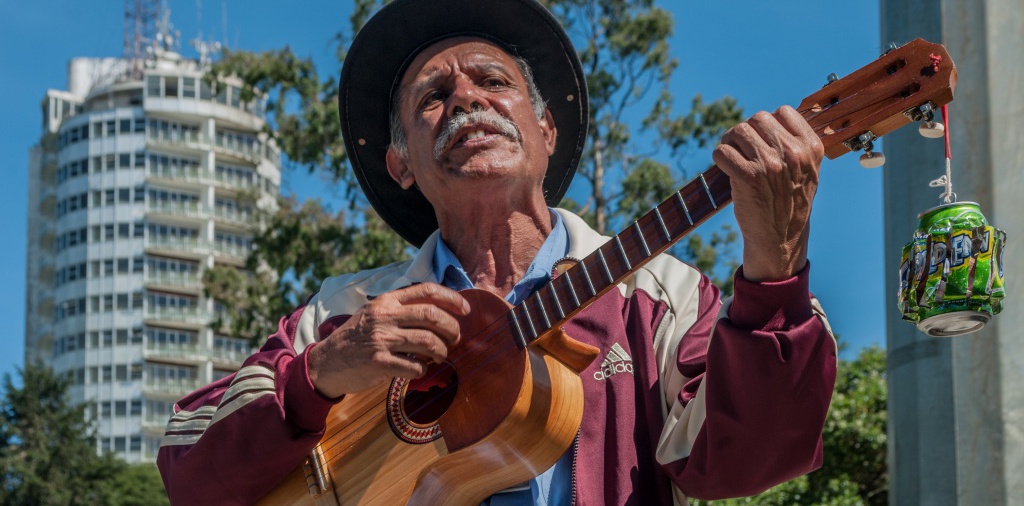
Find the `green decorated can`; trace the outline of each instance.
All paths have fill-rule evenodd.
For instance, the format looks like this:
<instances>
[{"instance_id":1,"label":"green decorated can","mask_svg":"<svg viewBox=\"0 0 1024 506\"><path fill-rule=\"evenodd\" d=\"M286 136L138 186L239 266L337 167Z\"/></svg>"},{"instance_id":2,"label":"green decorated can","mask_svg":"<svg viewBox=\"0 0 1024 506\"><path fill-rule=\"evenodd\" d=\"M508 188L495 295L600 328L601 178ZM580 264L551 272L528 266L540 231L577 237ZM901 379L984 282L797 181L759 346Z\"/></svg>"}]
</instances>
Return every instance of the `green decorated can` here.
<instances>
[{"instance_id":1,"label":"green decorated can","mask_svg":"<svg viewBox=\"0 0 1024 506\"><path fill-rule=\"evenodd\" d=\"M996 314L1000 313L1005 292L1001 257L1005 241L1004 232L989 225L976 203L962 202L943 205L927 210L919 215L919 224L912 241L903 248L900 270L899 305L903 319L916 324L920 330L931 336L955 336L978 331Z\"/></svg>"}]
</instances>

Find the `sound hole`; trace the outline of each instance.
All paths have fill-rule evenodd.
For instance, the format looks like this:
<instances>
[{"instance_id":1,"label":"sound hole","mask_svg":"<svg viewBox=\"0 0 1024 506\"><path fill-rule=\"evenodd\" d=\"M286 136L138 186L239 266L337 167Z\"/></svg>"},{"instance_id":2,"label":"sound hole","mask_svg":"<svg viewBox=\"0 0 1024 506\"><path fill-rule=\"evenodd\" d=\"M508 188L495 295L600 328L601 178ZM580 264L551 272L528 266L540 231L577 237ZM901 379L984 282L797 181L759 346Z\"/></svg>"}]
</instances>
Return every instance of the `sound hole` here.
<instances>
[{"instance_id":1,"label":"sound hole","mask_svg":"<svg viewBox=\"0 0 1024 506\"><path fill-rule=\"evenodd\" d=\"M458 377L455 369L450 363L446 362L441 364L434 364L429 367L425 375L421 378L410 380L406 388L402 406L407 419L414 424L425 426L435 423L447 410L455 399L455 395L458 389Z\"/></svg>"}]
</instances>

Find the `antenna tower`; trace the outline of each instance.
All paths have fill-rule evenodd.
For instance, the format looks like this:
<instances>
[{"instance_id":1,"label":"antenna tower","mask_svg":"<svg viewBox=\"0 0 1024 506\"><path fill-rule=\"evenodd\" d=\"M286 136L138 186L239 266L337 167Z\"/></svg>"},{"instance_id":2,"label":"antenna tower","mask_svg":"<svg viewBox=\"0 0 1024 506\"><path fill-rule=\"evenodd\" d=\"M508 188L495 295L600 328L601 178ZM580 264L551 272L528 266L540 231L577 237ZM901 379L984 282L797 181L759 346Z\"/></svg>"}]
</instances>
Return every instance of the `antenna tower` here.
<instances>
[{"instance_id":1,"label":"antenna tower","mask_svg":"<svg viewBox=\"0 0 1024 506\"><path fill-rule=\"evenodd\" d=\"M156 39L161 7L161 0L125 0L124 41L124 56L130 63L131 79L141 79L148 47Z\"/></svg>"}]
</instances>

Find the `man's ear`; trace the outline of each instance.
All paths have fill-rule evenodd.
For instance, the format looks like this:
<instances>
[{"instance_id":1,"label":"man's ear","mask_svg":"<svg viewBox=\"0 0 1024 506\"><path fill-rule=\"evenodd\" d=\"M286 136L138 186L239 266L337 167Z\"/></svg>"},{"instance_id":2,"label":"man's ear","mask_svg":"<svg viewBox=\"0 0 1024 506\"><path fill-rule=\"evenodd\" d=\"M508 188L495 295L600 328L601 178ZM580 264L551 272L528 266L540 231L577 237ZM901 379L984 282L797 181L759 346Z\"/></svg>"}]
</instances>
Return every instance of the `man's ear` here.
<instances>
[{"instance_id":1,"label":"man's ear","mask_svg":"<svg viewBox=\"0 0 1024 506\"><path fill-rule=\"evenodd\" d=\"M386 154L386 163L389 174L402 188L407 190L415 183L415 179L405 157L398 153L394 147L389 147Z\"/></svg>"},{"instance_id":2,"label":"man's ear","mask_svg":"<svg viewBox=\"0 0 1024 506\"><path fill-rule=\"evenodd\" d=\"M541 127L544 134L548 156L551 156L554 152L557 139L557 130L555 122L550 110L550 109L545 108L544 118L539 121Z\"/></svg>"}]
</instances>

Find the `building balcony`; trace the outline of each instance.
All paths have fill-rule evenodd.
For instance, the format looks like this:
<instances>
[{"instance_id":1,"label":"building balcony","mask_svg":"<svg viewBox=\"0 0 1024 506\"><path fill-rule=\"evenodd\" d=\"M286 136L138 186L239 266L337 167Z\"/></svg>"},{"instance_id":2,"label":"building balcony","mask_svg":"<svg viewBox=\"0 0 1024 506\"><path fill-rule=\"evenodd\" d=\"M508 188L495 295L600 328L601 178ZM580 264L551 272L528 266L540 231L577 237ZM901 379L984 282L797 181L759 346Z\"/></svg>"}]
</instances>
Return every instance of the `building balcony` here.
<instances>
[{"instance_id":1,"label":"building balcony","mask_svg":"<svg viewBox=\"0 0 1024 506\"><path fill-rule=\"evenodd\" d=\"M152 181L166 184L179 185L183 183L190 185L192 187L204 185L209 182L205 174L195 167L152 166L147 169L147 179Z\"/></svg>"},{"instance_id":2,"label":"building balcony","mask_svg":"<svg viewBox=\"0 0 1024 506\"><path fill-rule=\"evenodd\" d=\"M214 216L218 221L223 222L243 228L248 228L253 222L253 214L251 211L222 206L216 206L214 209Z\"/></svg>"},{"instance_id":3,"label":"building balcony","mask_svg":"<svg viewBox=\"0 0 1024 506\"><path fill-rule=\"evenodd\" d=\"M209 314L205 311L198 308L156 308L146 307L143 317L146 324L161 326L193 328L200 328L206 325L209 321Z\"/></svg>"},{"instance_id":4,"label":"building balcony","mask_svg":"<svg viewBox=\"0 0 1024 506\"><path fill-rule=\"evenodd\" d=\"M216 173L214 183L219 188L238 191L246 191L259 188L256 177L242 177L234 174Z\"/></svg>"},{"instance_id":5,"label":"building balcony","mask_svg":"<svg viewBox=\"0 0 1024 506\"><path fill-rule=\"evenodd\" d=\"M142 430L149 435L162 436L165 431L170 418L170 416L148 414L142 418Z\"/></svg>"},{"instance_id":6,"label":"building balcony","mask_svg":"<svg viewBox=\"0 0 1024 506\"><path fill-rule=\"evenodd\" d=\"M222 154L254 164L259 164L264 158L264 147L262 143L254 140L247 142L232 136L226 136L218 133L215 138L213 148L218 154Z\"/></svg>"},{"instance_id":7,"label":"building balcony","mask_svg":"<svg viewBox=\"0 0 1024 506\"><path fill-rule=\"evenodd\" d=\"M144 279L145 284L148 288L152 288L168 290L183 290L191 292L197 292L202 289L202 284L201 275L197 273L157 272L147 272Z\"/></svg>"},{"instance_id":8,"label":"building balcony","mask_svg":"<svg viewBox=\"0 0 1024 506\"><path fill-rule=\"evenodd\" d=\"M159 343L147 343L144 349L144 358L176 363L193 364L204 361L206 357L202 350L198 346L192 345L179 345Z\"/></svg>"},{"instance_id":9,"label":"building balcony","mask_svg":"<svg viewBox=\"0 0 1024 506\"><path fill-rule=\"evenodd\" d=\"M228 263L239 266L243 266L251 251L251 247L247 247L235 244L231 244L223 242L216 242L214 248L214 253L217 261Z\"/></svg>"},{"instance_id":10,"label":"building balcony","mask_svg":"<svg viewBox=\"0 0 1024 506\"><path fill-rule=\"evenodd\" d=\"M197 389L202 385L198 379L166 379L150 378L143 381L143 394L148 397L159 399L176 400Z\"/></svg>"},{"instance_id":11,"label":"building balcony","mask_svg":"<svg viewBox=\"0 0 1024 506\"><path fill-rule=\"evenodd\" d=\"M197 202L150 201L146 205L147 214L160 214L166 216L178 218L188 218L194 220L206 220L209 216L209 209Z\"/></svg>"},{"instance_id":12,"label":"building balcony","mask_svg":"<svg viewBox=\"0 0 1024 506\"><path fill-rule=\"evenodd\" d=\"M191 258L202 258L210 252L210 242L197 238L187 238L168 236L153 236L151 235L146 238L145 246L148 252L165 255L178 256L183 256Z\"/></svg>"},{"instance_id":13,"label":"building balcony","mask_svg":"<svg viewBox=\"0 0 1024 506\"><path fill-rule=\"evenodd\" d=\"M192 151L206 151L210 149L211 143L207 137L199 135L197 132L187 131L166 131L147 129L146 136L147 142L150 146L158 148L169 148Z\"/></svg>"},{"instance_id":14,"label":"building balcony","mask_svg":"<svg viewBox=\"0 0 1024 506\"><path fill-rule=\"evenodd\" d=\"M214 347L211 351L210 356L211 361L217 366L236 370L240 368L242 364L253 352L253 350L245 351L218 347Z\"/></svg>"}]
</instances>

